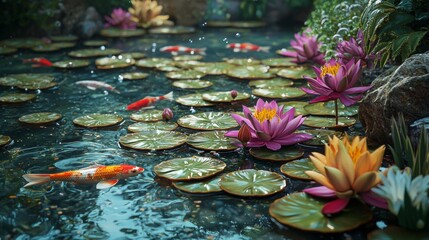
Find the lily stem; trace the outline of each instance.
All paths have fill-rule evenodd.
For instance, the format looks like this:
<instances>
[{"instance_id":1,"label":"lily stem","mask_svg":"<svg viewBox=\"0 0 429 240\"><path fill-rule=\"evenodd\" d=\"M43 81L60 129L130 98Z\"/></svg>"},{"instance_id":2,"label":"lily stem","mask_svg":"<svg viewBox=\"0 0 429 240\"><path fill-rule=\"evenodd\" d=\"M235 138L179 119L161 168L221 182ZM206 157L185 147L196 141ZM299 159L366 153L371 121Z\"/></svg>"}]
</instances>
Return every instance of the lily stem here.
<instances>
[{"instance_id":1,"label":"lily stem","mask_svg":"<svg viewBox=\"0 0 429 240\"><path fill-rule=\"evenodd\" d=\"M335 110L336 122L336 126L338 126L338 117L339 119L338 112L338 99L335 99Z\"/></svg>"}]
</instances>

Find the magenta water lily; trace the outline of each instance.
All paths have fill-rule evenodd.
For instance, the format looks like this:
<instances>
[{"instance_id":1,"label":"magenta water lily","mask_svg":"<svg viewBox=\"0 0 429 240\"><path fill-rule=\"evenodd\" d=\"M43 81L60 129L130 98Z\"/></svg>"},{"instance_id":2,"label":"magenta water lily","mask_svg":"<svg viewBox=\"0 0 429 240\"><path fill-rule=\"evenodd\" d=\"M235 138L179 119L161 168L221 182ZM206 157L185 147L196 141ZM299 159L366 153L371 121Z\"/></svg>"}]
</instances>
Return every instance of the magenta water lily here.
<instances>
[{"instance_id":1,"label":"magenta water lily","mask_svg":"<svg viewBox=\"0 0 429 240\"><path fill-rule=\"evenodd\" d=\"M289 57L295 58L292 62L299 63L313 63L322 65L326 62L324 61L325 55L321 53L319 48L319 44L315 36L308 36L305 31L301 34L295 34L295 40L291 40L290 44L294 51L288 51L286 50L279 53L284 56Z\"/></svg>"},{"instance_id":2,"label":"magenta water lily","mask_svg":"<svg viewBox=\"0 0 429 240\"><path fill-rule=\"evenodd\" d=\"M356 61L360 60L362 65L371 68L372 66L376 55L366 53L364 45L365 44L364 40L364 36L361 30L359 30L356 40L352 37L347 41L342 41L338 43L336 53L336 57L346 64L351 61L358 62Z\"/></svg>"},{"instance_id":3,"label":"magenta water lily","mask_svg":"<svg viewBox=\"0 0 429 240\"><path fill-rule=\"evenodd\" d=\"M261 147L265 146L271 150L279 150L282 145L291 145L311 139L311 135L303 133L295 133L295 131L303 122L306 119L300 115L294 118L295 108L292 108L284 113L283 110L283 104L279 107L275 101L265 102L261 99L258 100L253 113L248 107L243 106L244 117L237 114L230 114L237 122L240 126L244 124L248 126L251 134L251 138L247 143L247 147ZM230 137L238 138L239 132L237 129L226 133L225 136Z\"/></svg>"},{"instance_id":4,"label":"magenta water lily","mask_svg":"<svg viewBox=\"0 0 429 240\"><path fill-rule=\"evenodd\" d=\"M118 8L113 10L110 16L105 16L105 20L108 22L105 25L106 29L108 27L115 27L123 29L135 29L137 25L137 23L133 21L132 21L130 13L126 11L121 8Z\"/></svg>"}]
</instances>

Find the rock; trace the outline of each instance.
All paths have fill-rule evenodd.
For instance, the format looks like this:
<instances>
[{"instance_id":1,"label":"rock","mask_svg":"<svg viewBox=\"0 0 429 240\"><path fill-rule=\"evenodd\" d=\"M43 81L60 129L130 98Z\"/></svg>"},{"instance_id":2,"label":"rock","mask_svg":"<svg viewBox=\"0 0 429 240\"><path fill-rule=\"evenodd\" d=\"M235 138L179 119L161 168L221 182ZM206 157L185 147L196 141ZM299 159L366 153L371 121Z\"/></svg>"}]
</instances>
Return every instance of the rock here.
<instances>
[{"instance_id":1,"label":"rock","mask_svg":"<svg viewBox=\"0 0 429 240\"><path fill-rule=\"evenodd\" d=\"M366 134L368 138L368 144L373 145L377 145L391 142L390 131L392 117L397 117L399 112L403 113L404 118L407 125L416 120L422 118L429 117L429 52L413 55L398 67L394 67L383 73L373 81L372 87L363 99L359 107L359 118L366 130Z\"/></svg>"},{"instance_id":2,"label":"rock","mask_svg":"<svg viewBox=\"0 0 429 240\"><path fill-rule=\"evenodd\" d=\"M409 130L410 139L412 143L416 150L419 141L422 130L423 129L427 130L426 131L427 137L429 140L429 117L424 117L426 118L419 119L411 124Z\"/></svg>"},{"instance_id":3,"label":"rock","mask_svg":"<svg viewBox=\"0 0 429 240\"><path fill-rule=\"evenodd\" d=\"M102 19L100 15L94 7L88 7L85 12L85 13L81 18L79 22L76 27L76 33L81 37L86 38L90 38L93 36L103 28L103 23Z\"/></svg>"},{"instance_id":4,"label":"rock","mask_svg":"<svg viewBox=\"0 0 429 240\"><path fill-rule=\"evenodd\" d=\"M195 25L199 23L203 20L206 10L207 0L173 0L175 1L167 0L158 0L159 5L163 6L162 13L160 14L165 14L170 16L169 20L173 21L177 25L182 25L186 26Z\"/></svg>"},{"instance_id":5,"label":"rock","mask_svg":"<svg viewBox=\"0 0 429 240\"><path fill-rule=\"evenodd\" d=\"M80 19L81 19L84 12L87 7L87 4L85 0L64 0L59 5L60 8L62 12L61 23L61 34L66 34L64 35L70 34L72 33Z\"/></svg>"}]
</instances>

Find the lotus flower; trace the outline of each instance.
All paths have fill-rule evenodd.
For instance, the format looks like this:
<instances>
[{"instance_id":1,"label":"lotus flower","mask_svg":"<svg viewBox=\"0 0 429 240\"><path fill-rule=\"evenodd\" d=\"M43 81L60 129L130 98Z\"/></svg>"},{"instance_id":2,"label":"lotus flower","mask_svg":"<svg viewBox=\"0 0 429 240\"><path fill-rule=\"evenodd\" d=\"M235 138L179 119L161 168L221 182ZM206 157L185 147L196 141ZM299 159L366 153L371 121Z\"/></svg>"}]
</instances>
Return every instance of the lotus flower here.
<instances>
[{"instance_id":1,"label":"lotus flower","mask_svg":"<svg viewBox=\"0 0 429 240\"><path fill-rule=\"evenodd\" d=\"M355 63L360 59L363 66L372 67L375 56L374 54L367 54L364 49L364 38L363 33L359 29L356 41L352 36L348 41L342 41L337 45L336 56L339 59L345 64L353 60Z\"/></svg>"},{"instance_id":2,"label":"lotus flower","mask_svg":"<svg viewBox=\"0 0 429 240\"><path fill-rule=\"evenodd\" d=\"M168 121L172 119L174 115L171 109L169 108L164 108L164 109L161 115L162 115L162 119L166 121Z\"/></svg>"},{"instance_id":3,"label":"lotus flower","mask_svg":"<svg viewBox=\"0 0 429 240\"><path fill-rule=\"evenodd\" d=\"M137 25L136 23L131 20L131 14L121 8L118 8L113 10L110 16L105 16L105 19L107 22L104 27L106 28L111 27L115 27L123 29L135 29Z\"/></svg>"},{"instance_id":4,"label":"lotus flower","mask_svg":"<svg viewBox=\"0 0 429 240\"><path fill-rule=\"evenodd\" d=\"M132 7L128 9L132 16L133 21L137 23L141 27L146 28L154 26L166 25L167 24L172 24L172 22L168 21L169 15L160 15L163 6L158 5L157 0L131 0Z\"/></svg>"},{"instance_id":5,"label":"lotus flower","mask_svg":"<svg viewBox=\"0 0 429 240\"><path fill-rule=\"evenodd\" d=\"M301 34L303 35L295 34L295 40L291 40L290 44L294 51L281 50L280 54L284 56L289 57L296 58L291 62L300 63L314 63L322 65L326 62L324 61L325 55L320 52L319 45L315 36L308 36L305 31Z\"/></svg>"},{"instance_id":6,"label":"lotus flower","mask_svg":"<svg viewBox=\"0 0 429 240\"><path fill-rule=\"evenodd\" d=\"M287 113L283 113L283 104L279 108L276 102L277 101L265 102L261 99L259 99L256 104L254 113L252 113L248 107L243 106L244 117L237 114L230 114L237 122L240 126L243 124L247 125L251 133L251 137L247 144L248 147L261 147L266 146L267 148L275 151L280 149L282 145L291 145L299 142L306 141L312 138L312 135L301 133L294 133L297 128L302 124L305 119L300 115L294 118L295 108L291 108ZM225 136L230 137L238 138L240 131L234 130L226 133Z\"/></svg>"},{"instance_id":7,"label":"lotus flower","mask_svg":"<svg viewBox=\"0 0 429 240\"><path fill-rule=\"evenodd\" d=\"M322 213L327 214L332 214L337 213L346 207L352 197L358 196L366 202L379 207L386 208L387 206L386 202L376 196L370 190L381 181L378 170L382 161L385 149L384 145L380 147L371 153L367 149L366 138L361 139L356 136L351 143L347 135L341 140L335 136L329 139L329 145L325 144L325 154L313 152L310 158L317 169L320 173L313 171L306 171L305 173L317 182L323 185L322 187L309 188L304 190L308 194L321 197L337 197L337 199L326 204L322 209Z\"/></svg>"}]
</instances>

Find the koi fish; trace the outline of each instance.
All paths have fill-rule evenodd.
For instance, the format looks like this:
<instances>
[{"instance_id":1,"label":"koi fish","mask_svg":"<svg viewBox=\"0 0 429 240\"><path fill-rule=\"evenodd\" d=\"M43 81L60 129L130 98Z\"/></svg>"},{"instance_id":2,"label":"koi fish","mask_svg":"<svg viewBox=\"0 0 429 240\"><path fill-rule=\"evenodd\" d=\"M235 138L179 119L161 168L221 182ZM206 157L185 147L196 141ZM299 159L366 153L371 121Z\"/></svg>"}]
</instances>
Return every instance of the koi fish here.
<instances>
[{"instance_id":1,"label":"koi fish","mask_svg":"<svg viewBox=\"0 0 429 240\"><path fill-rule=\"evenodd\" d=\"M177 55L179 53L183 53L198 54L205 55L206 48L191 48L183 46L168 46L161 48L160 51L165 52L169 52L173 55Z\"/></svg>"},{"instance_id":2,"label":"koi fish","mask_svg":"<svg viewBox=\"0 0 429 240\"><path fill-rule=\"evenodd\" d=\"M95 90L101 88L101 89L105 89L119 94L121 93L114 87L106 83L101 81L89 80L83 80L75 83L75 84L84 86L89 89L91 90Z\"/></svg>"},{"instance_id":3,"label":"koi fish","mask_svg":"<svg viewBox=\"0 0 429 240\"><path fill-rule=\"evenodd\" d=\"M23 187L27 187L35 185L44 184L53 181L65 181L84 184L90 184L97 183L96 188L99 189L103 189L111 187L115 185L120 179L124 179L129 177L138 175L144 171L144 168L139 167L125 164L108 166L100 165L96 164L88 167L76 170L69 171L51 174L24 174L23 177L28 183Z\"/></svg>"},{"instance_id":4,"label":"koi fish","mask_svg":"<svg viewBox=\"0 0 429 240\"><path fill-rule=\"evenodd\" d=\"M263 47L250 43L231 43L226 46L226 47L234 50L234 52L240 52L238 51L245 52L249 51L265 52L269 52L270 47L268 46Z\"/></svg>"},{"instance_id":5,"label":"koi fish","mask_svg":"<svg viewBox=\"0 0 429 240\"><path fill-rule=\"evenodd\" d=\"M173 91L161 96L155 97L148 96L142 99L132 103L128 105L126 109L129 110L138 110L146 108L151 108L150 105L157 101L162 100L170 100L170 101L174 100L173 97Z\"/></svg>"},{"instance_id":6,"label":"koi fish","mask_svg":"<svg viewBox=\"0 0 429 240\"><path fill-rule=\"evenodd\" d=\"M23 62L26 63L35 63L31 66L34 67L41 67L43 66L50 67L54 64L52 62L45 58L31 58L29 59L24 59Z\"/></svg>"}]
</instances>

